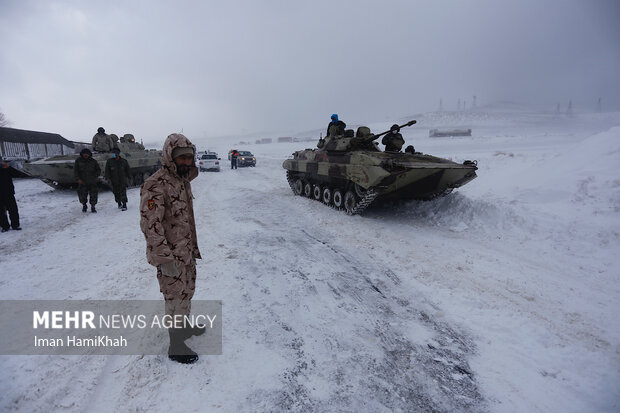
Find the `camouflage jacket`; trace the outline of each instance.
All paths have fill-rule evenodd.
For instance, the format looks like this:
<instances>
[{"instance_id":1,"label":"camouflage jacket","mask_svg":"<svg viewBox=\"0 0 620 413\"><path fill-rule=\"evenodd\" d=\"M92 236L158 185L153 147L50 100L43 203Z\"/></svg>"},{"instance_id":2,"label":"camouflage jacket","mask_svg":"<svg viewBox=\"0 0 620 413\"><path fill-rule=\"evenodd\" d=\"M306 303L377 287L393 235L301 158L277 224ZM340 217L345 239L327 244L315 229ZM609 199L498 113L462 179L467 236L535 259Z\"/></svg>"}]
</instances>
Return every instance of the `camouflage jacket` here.
<instances>
[{"instance_id":1,"label":"camouflage jacket","mask_svg":"<svg viewBox=\"0 0 620 413\"><path fill-rule=\"evenodd\" d=\"M85 159L81 156L76 159L74 166L74 174L75 180L81 179L84 184L96 184L101 173L101 169L97 161L91 157Z\"/></svg>"},{"instance_id":2,"label":"camouflage jacket","mask_svg":"<svg viewBox=\"0 0 620 413\"><path fill-rule=\"evenodd\" d=\"M144 183L140 192L140 227L145 236L147 246L146 251L147 260L152 265L156 266L176 260L186 265L193 263L195 259L201 258L197 242L197 238L193 207L193 198L190 181L198 176L198 170L194 162L190 168L188 175L184 177L179 176L171 154L175 147L191 147L195 149L191 142L182 134L170 134L164 144L162 158L162 167L148 179Z\"/></svg>"},{"instance_id":3,"label":"camouflage jacket","mask_svg":"<svg viewBox=\"0 0 620 413\"><path fill-rule=\"evenodd\" d=\"M102 134L98 133L93 136L92 143L93 150L100 152L107 152L111 151L114 146L115 148L114 142L111 137L111 136L104 133Z\"/></svg>"},{"instance_id":4,"label":"camouflage jacket","mask_svg":"<svg viewBox=\"0 0 620 413\"><path fill-rule=\"evenodd\" d=\"M105 172L105 178L111 181L114 186L122 186L127 184L127 180L130 176L130 168L127 160L119 156L119 159L113 158L108 159L106 163Z\"/></svg>"}]
</instances>

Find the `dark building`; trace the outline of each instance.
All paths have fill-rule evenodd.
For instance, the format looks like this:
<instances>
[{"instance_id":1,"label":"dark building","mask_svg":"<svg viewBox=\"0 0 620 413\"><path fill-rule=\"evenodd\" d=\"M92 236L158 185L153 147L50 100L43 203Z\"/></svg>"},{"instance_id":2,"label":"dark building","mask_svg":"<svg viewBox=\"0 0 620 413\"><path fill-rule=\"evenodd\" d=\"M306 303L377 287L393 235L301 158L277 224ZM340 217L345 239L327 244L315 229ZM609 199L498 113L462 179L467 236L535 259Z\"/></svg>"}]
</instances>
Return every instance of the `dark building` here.
<instances>
[{"instance_id":1,"label":"dark building","mask_svg":"<svg viewBox=\"0 0 620 413\"><path fill-rule=\"evenodd\" d=\"M27 161L40 159L58 155L70 154L74 153L74 143L64 138L59 134L0 127L0 156L4 159L8 160Z\"/></svg>"}]
</instances>

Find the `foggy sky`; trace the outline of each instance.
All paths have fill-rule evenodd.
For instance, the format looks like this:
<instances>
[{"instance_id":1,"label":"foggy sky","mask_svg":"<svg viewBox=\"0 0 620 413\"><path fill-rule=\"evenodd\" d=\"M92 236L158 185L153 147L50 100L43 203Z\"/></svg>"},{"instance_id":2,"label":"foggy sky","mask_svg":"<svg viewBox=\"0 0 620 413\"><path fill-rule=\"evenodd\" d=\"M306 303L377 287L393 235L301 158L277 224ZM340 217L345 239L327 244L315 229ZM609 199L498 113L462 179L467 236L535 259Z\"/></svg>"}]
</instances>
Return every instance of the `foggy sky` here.
<instances>
[{"instance_id":1,"label":"foggy sky","mask_svg":"<svg viewBox=\"0 0 620 413\"><path fill-rule=\"evenodd\" d=\"M395 119L416 113L437 110L441 98L445 110L455 110L458 98L468 101L476 94L479 106L501 100L563 106L571 99L575 107L594 108L600 96L606 109L620 109L620 2L609 0L560 0L324 1L261 0L251 1L58 1L0 0L0 108L13 127L59 133L70 140L89 140L100 125L109 133L131 133L147 142L162 143L167 134L182 131L191 139L227 136L236 141L239 135L274 137L325 127L334 111L350 125Z\"/></svg>"}]
</instances>

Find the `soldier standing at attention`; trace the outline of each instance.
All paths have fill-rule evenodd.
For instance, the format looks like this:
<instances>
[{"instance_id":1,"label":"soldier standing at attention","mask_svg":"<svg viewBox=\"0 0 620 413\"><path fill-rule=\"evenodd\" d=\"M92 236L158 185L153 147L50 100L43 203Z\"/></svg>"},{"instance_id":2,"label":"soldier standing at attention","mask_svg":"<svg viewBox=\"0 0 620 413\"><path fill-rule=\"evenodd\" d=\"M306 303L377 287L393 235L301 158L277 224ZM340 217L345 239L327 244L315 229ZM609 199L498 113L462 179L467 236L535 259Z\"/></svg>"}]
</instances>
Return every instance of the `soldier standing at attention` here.
<instances>
[{"instance_id":1,"label":"soldier standing at attention","mask_svg":"<svg viewBox=\"0 0 620 413\"><path fill-rule=\"evenodd\" d=\"M87 212L87 205L88 197L90 194L91 213L97 213L95 206L98 200L98 185L97 187L98 178L101 173L101 169L97 161L92 158L92 153L89 149L85 148L80 153L80 157L77 158L74 164L74 176L78 184L78 189L77 189L79 201L83 205L82 212Z\"/></svg>"},{"instance_id":2,"label":"soldier standing at attention","mask_svg":"<svg viewBox=\"0 0 620 413\"><path fill-rule=\"evenodd\" d=\"M401 149L405 142L402 136L399 132L401 128L395 123L390 129L390 133L385 135L382 140L382 144L385 145L385 152L400 152Z\"/></svg>"},{"instance_id":3,"label":"soldier standing at attention","mask_svg":"<svg viewBox=\"0 0 620 413\"><path fill-rule=\"evenodd\" d=\"M96 134L93 136L92 143L93 150L99 152L109 152L115 145L111 137L105 134L105 131L103 127L99 127Z\"/></svg>"},{"instance_id":4,"label":"soldier standing at attention","mask_svg":"<svg viewBox=\"0 0 620 413\"><path fill-rule=\"evenodd\" d=\"M17 205L14 194L15 193L12 179L13 175L13 172L10 168L8 162L3 162L0 158L0 220L1 232L7 232L11 228L14 230L21 230L19 219L19 214ZM8 210L10 221L10 225L6 214Z\"/></svg>"},{"instance_id":5,"label":"soldier standing at attention","mask_svg":"<svg viewBox=\"0 0 620 413\"><path fill-rule=\"evenodd\" d=\"M114 157L107 160L105 170L105 177L111 184L113 190L114 196L119 208L123 211L127 211L127 195L126 193L127 181L130 176L130 168L127 160L121 157L120 156L120 149L116 148L113 148Z\"/></svg>"},{"instance_id":6,"label":"soldier standing at attention","mask_svg":"<svg viewBox=\"0 0 620 413\"><path fill-rule=\"evenodd\" d=\"M162 167L143 183L140 194L140 227L145 236L147 246L146 253L148 262L157 268L157 277L165 302L166 314L171 316L190 315L191 301L194 294L196 278L196 260L201 258L198 246L190 181L198 176L198 169L195 164L195 147L184 135L175 133L168 136L163 146ZM170 343L168 351L169 359L188 365L198 360L198 355L183 342L193 335L202 335L207 328L194 326L190 328L168 328Z\"/></svg>"}]
</instances>

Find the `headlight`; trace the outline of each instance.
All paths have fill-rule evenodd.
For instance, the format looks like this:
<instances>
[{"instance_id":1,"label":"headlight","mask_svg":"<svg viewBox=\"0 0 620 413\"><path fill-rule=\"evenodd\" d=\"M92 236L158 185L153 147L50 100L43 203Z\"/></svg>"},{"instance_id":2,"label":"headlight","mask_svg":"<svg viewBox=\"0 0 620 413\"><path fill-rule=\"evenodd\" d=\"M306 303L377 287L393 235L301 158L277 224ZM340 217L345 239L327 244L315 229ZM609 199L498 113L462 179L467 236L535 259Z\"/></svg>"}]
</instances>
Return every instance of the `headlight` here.
<instances>
[{"instance_id":1,"label":"headlight","mask_svg":"<svg viewBox=\"0 0 620 413\"><path fill-rule=\"evenodd\" d=\"M246 159L242 157L241 160L245 160Z\"/></svg>"}]
</instances>

